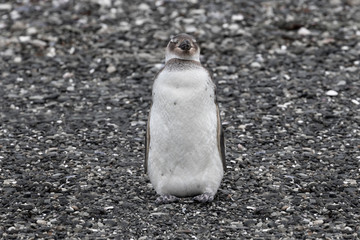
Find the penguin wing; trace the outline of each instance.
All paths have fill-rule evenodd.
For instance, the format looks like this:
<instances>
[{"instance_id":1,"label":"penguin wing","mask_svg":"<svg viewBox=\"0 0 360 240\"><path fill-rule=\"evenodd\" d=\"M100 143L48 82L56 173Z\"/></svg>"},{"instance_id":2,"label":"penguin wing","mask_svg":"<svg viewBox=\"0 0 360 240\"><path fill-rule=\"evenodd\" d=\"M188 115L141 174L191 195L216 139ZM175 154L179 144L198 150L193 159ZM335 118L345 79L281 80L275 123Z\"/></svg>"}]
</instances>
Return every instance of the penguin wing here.
<instances>
[{"instance_id":1,"label":"penguin wing","mask_svg":"<svg viewBox=\"0 0 360 240\"><path fill-rule=\"evenodd\" d=\"M150 144L150 118L151 112L151 108L150 106L150 110L147 123L147 126L145 140L145 156L144 167L145 173L147 173L148 163L149 148Z\"/></svg>"},{"instance_id":2,"label":"penguin wing","mask_svg":"<svg viewBox=\"0 0 360 240\"><path fill-rule=\"evenodd\" d=\"M219 153L222 161L223 169L225 172L226 170L225 151L225 143L224 132L221 123L220 114L218 104L216 104L217 114L217 144Z\"/></svg>"}]
</instances>

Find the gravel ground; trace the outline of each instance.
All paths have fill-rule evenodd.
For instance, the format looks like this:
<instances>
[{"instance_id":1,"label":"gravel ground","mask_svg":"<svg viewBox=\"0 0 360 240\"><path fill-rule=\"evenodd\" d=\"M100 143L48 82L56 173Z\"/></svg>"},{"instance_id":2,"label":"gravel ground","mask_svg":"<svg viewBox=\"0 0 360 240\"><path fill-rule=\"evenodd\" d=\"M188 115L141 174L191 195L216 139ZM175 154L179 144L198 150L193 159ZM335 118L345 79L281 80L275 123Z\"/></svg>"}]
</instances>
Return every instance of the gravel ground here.
<instances>
[{"instance_id":1,"label":"gravel ground","mask_svg":"<svg viewBox=\"0 0 360 240\"><path fill-rule=\"evenodd\" d=\"M0 239L273 239L360 239L360 79L360 0L244 1L159 0L155 1L95 0L0 1ZM176 204L155 205L156 194L143 170L145 126L150 105L152 79L164 62L164 49L170 36L184 31L196 36L202 49L202 62L214 74L227 143L227 171L215 200L210 204L197 204L186 198Z\"/></svg>"}]
</instances>

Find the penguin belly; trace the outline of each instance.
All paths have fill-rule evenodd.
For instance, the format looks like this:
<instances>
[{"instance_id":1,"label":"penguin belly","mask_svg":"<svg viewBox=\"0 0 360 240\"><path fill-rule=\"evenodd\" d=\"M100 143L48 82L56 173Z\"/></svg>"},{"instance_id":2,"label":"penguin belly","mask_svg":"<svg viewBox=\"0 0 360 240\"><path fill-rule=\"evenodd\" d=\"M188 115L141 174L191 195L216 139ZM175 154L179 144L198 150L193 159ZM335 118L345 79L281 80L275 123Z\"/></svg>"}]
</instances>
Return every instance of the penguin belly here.
<instances>
[{"instance_id":1,"label":"penguin belly","mask_svg":"<svg viewBox=\"0 0 360 240\"><path fill-rule=\"evenodd\" d=\"M157 193L161 195L172 195L180 197L194 196L208 192L212 194L216 193L223 176L223 167L217 144L217 111L215 101L215 96L214 85L207 71L201 68L197 69L177 71L167 71L166 67L158 76L154 83L153 90L153 102L150 115L150 140L148 160L148 171L149 177Z\"/></svg>"}]
</instances>

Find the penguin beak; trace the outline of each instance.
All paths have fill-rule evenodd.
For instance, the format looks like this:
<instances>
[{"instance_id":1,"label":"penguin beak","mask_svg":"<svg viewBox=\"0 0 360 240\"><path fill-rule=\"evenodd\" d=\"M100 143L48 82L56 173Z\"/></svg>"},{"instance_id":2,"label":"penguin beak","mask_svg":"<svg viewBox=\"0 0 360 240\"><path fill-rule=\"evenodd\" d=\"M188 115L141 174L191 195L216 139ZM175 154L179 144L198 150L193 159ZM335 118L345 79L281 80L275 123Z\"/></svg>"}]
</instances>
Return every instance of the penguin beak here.
<instances>
[{"instance_id":1,"label":"penguin beak","mask_svg":"<svg viewBox=\"0 0 360 240\"><path fill-rule=\"evenodd\" d=\"M191 44L189 40L185 39L184 42L183 40L179 46L180 49L184 51L187 51L191 49Z\"/></svg>"}]
</instances>

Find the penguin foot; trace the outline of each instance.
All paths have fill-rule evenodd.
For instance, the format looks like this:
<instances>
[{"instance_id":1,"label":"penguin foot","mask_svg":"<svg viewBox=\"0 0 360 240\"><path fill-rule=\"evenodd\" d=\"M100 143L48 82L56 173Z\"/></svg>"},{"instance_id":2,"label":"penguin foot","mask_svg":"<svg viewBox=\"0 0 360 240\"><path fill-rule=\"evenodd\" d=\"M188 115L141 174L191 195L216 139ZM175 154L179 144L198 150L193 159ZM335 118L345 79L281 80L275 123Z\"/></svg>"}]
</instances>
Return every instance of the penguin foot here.
<instances>
[{"instance_id":1,"label":"penguin foot","mask_svg":"<svg viewBox=\"0 0 360 240\"><path fill-rule=\"evenodd\" d=\"M165 204L177 202L179 201L179 198L176 197L172 195L160 195L155 201L156 204Z\"/></svg>"},{"instance_id":2,"label":"penguin foot","mask_svg":"<svg viewBox=\"0 0 360 240\"><path fill-rule=\"evenodd\" d=\"M214 198L214 194L207 192L205 193L204 193L200 195L194 197L193 200L197 202L203 203L207 203L212 202Z\"/></svg>"}]
</instances>

